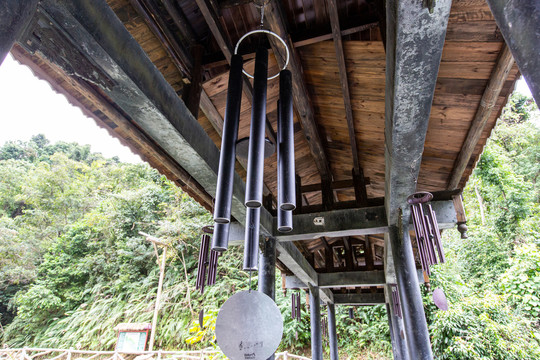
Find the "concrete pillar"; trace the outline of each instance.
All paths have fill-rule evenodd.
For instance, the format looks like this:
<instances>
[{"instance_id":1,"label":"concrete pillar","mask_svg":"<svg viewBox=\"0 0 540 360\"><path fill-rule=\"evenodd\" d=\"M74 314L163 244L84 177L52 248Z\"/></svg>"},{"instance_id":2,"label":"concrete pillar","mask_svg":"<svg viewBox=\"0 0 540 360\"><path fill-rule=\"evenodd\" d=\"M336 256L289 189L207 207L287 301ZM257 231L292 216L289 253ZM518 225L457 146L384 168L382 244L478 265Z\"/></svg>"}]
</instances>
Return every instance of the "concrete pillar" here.
<instances>
[{"instance_id":1,"label":"concrete pillar","mask_svg":"<svg viewBox=\"0 0 540 360\"><path fill-rule=\"evenodd\" d=\"M320 301L319 288L316 286L309 285L310 303L311 333L311 338L312 360L322 360L323 356L321 326L320 305Z\"/></svg>"},{"instance_id":2,"label":"concrete pillar","mask_svg":"<svg viewBox=\"0 0 540 360\"><path fill-rule=\"evenodd\" d=\"M336 324L335 305L332 303L327 303L328 315L328 330L329 338L330 356L330 360L339 360Z\"/></svg>"},{"instance_id":3,"label":"concrete pillar","mask_svg":"<svg viewBox=\"0 0 540 360\"><path fill-rule=\"evenodd\" d=\"M263 293L275 300L275 281L276 247L276 238L270 237L264 240L262 252L259 255L258 287L258 291ZM271 355L267 360L274 360L275 356Z\"/></svg>"},{"instance_id":4,"label":"concrete pillar","mask_svg":"<svg viewBox=\"0 0 540 360\"><path fill-rule=\"evenodd\" d=\"M413 253L408 231L404 231L400 226L393 225L389 227L389 236L392 249L392 254L403 316L403 320L406 339L410 359L421 360L433 360L429 334L419 285Z\"/></svg>"}]
</instances>

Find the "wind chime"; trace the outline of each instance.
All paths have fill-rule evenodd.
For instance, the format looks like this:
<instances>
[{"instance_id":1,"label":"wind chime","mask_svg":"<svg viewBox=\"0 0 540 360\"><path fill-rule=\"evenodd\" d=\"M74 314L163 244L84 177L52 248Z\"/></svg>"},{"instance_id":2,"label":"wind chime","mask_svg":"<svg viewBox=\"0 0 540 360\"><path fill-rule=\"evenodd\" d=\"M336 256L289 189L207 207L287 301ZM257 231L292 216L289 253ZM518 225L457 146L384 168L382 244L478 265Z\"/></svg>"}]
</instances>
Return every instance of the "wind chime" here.
<instances>
[{"instance_id":1,"label":"wind chime","mask_svg":"<svg viewBox=\"0 0 540 360\"><path fill-rule=\"evenodd\" d=\"M262 4L260 29L249 32L241 37L235 47L231 63L217 182L214 215L215 228L211 249L222 252L228 249L234 176L235 172L234 168L237 152L244 142L238 140L238 132L242 92L243 74L253 79L252 109L247 159L247 174L244 204L246 208L243 269L249 272L249 290L237 292L224 303L219 312L216 321L215 333L218 346L229 359L267 359L272 355L280 344L283 331L283 320L279 309L273 300L267 295L257 291L251 291L251 273L258 268L260 221L263 193L265 149L268 142L265 138L267 81L280 76L278 109L277 146L278 174L278 192L277 197L278 227L280 231L292 231L292 211L296 208L292 95L292 77L290 71L286 70L289 59L289 50L285 42L274 32L263 29L264 7ZM286 61L280 72L268 78L268 51L260 41L256 53L254 75L247 73L243 68L243 59L237 52L244 39L255 34L269 35L279 40L286 50Z\"/></svg>"},{"instance_id":2,"label":"wind chime","mask_svg":"<svg viewBox=\"0 0 540 360\"><path fill-rule=\"evenodd\" d=\"M428 192L418 192L408 197L407 201L411 206L411 210L416 237L418 252L423 273L427 289L430 290L429 277L431 275L430 266L445 262L445 258L441 238L441 236L435 212L429 202L434 196ZM446 297L442 289L438 288L433 291L432 296L435 305L445 312L448 308ZM396 297L399 302L399 296Z\"/></svg>"},{"instance_id":3,"label":"wind chime","mask_svg":"<svg viewBox=\"0 0 540 360\"><path fill-rule=\"evenodd\" d=\"M391 293L393 309L394 315L397 317L402 318L402 314L400 300L398 292L397 284L392 284L391 287Z\"/></svg>"},{"instance_id":4,"label":"wind chime","mask_svg":"<svg viewBox=\"0 0 540 360\"><path fill-rule=\"evenodd\" d=\"M200 291L203 295L206 285L210 286L215 284L216 280L217 272L218 259L221 254L218 251L210 250L210 235L214 230L212 226L206 226L202 228L203 234L201 237L201 243L198 261L196 284L196 289Z\"/></svg>"},{"instance_id":5,"label":"wind chime","mask_svg":"<svg viewBox=\"0 0 540 360\"><path fill-rule=\"evenodd\" d=\"M444 263L445 259L435 212L432 207L428 202L434 197L430 192L418 192L408 197L407 201L411 206L411 210L412 214L421 266L424 273L430 276L430 266L435 264Z\"/></svg>"},{"instance_id":6,"label":"wind chime","mask_svg":"<svg viewBox=\"0 0 540 360\"><path fill-rule=\"evenodd\" d=\"M297 321L301 321L301 299L300 292L296 292L291 294L291 304L292 302L291 308L292 312L291 313L291 317L292 319L296 319Z\"/></svg>"},{"instance_id":7,"label":"wind chime","mask_svg":"<svg viewBox=\"0 0 540 360\"><path fill-rule=\"evenodd\" d=\"M225 114L217 183L214 215L215 229L212 241L212 249L216 251L227 251L231 216L231 210L235 161L237 154L239 119L241 105L243 74L253 79L253 91L251 121L247 163L246 191L244 204L246 208L244 257L243 266L244 270L249 271L257 270L260 217L260 212L263 201L263 190L265 147L267 142L265 135L267 81L280 76L277 136L278 184L277 208L278 230L284 232L292 230L292 212L296 207L293 116L292 73L286 69L289 59L289 50L285 42L277 34L263 28L264 6L261 6L261 20L260 29L250 31L241 37L235 47L231 61ZM243 68L242 56L238 54L239 45L248 37L255 34L266 34L276 38L286 49L286 61L281 71L273 76L268 77L268 50L260 44L256 51L254 75L247 73Z\"/></svg>"}]
</instances>

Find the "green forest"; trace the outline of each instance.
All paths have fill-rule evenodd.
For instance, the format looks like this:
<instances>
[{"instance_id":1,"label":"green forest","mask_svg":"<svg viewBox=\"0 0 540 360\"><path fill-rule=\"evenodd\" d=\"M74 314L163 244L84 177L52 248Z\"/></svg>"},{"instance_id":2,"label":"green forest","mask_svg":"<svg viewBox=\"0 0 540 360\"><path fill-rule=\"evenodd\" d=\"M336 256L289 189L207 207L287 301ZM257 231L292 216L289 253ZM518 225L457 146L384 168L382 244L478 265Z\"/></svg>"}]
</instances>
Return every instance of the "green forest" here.
<instances>
[{"instance_id":1,"label":"green forest","mask_svg":"<svg viewBox=\"0 0 540 360\"><path fill-rule=\"evenodd\" d=\"M158 283L159 271L153 246L138 233L142 231L167 241L169 249L155 349L174 350L216 347L212 329L219 308L235 291L247 289L249 275L241 270L242 249L232 247L220 260L217 283L202 294L194 288L202 226L212 224L211 215L172 183L146 164L128 164L92 152L89 146L60 142L52 145L43 135L37 135L27 142L14 141L0 147L0 343L9 347L38 347L113 350L116 342L115 326L122 322L151 322ZM514 93L502 115L463 193L468 222L468 239L462 239L455 228L442 233L447 262L433 268L431 287L444 289L449 302L449 311L436 309L428 289L422 288L434 354L437 359L540 359L540 117L532 99ZM343 359L391 359L391 346L385 306L354 307L354 319L348 318L348 307L337 307L339 349ZM300 354L309 354L309 317L304 297L301 321L290 318L290 295L278 288L275 297L284 319L284 332L281 348ZM205 309L205 328L199 328L198 313Z\"/></svg>"}]
</instances>

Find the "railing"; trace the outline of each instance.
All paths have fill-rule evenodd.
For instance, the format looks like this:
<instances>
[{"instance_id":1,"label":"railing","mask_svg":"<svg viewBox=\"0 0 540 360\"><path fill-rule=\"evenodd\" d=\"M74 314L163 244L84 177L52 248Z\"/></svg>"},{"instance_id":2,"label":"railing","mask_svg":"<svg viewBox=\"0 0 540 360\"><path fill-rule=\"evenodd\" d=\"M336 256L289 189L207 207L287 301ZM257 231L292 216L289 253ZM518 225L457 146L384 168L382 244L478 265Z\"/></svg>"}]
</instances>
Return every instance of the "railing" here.
<instances>
[{"instance_id":1,"label":"railing","mask_svg":"<svg viewBox=\"0 0 540 360\"><path fill-rule=\"evenodd\" d=\"M164 351L160 350L156 351L127 352L107 351L99 351L67 349L29 348L17 349L0 349L0 360L180 360L184 359L191 360L203 360L226 359L221 351L211 349L192 351ZM302 360L312 360L309 358L296 355L285 352L275 353L275 360L282 360L297 359Z\"/></svg>"}]
</instances>

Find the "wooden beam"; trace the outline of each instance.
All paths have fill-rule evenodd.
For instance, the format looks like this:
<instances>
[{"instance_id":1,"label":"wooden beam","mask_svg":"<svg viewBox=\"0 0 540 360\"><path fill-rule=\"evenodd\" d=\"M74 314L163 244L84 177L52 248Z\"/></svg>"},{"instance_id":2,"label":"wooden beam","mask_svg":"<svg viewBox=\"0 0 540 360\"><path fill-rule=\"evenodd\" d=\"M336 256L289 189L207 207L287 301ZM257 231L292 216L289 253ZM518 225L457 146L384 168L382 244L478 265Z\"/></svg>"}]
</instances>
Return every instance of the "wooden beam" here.
<instances>
[{"instance_id":1,"label":"wooden beam","mask_svg":"<svg viewBox=\"0 0 540 360\"><path fill-rule=\"evenodd\" d=\"M318 132L313 108L311 103L310 98L303 76L303 72L299 57L295 50L285 23L281 8L280 1L276 0L271 0L265 9L265 26L280 36L286 43L290 52L290 59L288 69L292 72L293 80L293 96L295 105L298 112L301 124L312 155L318 169L321 179L332 179L329 163ZM268 37L278 64L281 68L285 64L286 52L281 43L272 36ZM266 0L257 0L266 3Z\"/></svg>"},{"instance_id":2,"label":"wooden beam","mask_svg":"<svg viewBox=\"0 0 540 360\"><path fill-rule=\"evenodd\" d=\"M540 56L538 56L540 49L540 7L540 2L532 0L517 0L513 1L505 0L487 0L492 13L499 28L514 57L521 72L524 76L535 100L537 104L540 104Z\"/></svg>"},{"instance_id":3,"label":"wooden beam","mask_svg":"<svg viewBox=\"0 0 540 360\"><path fill-rule=\"evenodd\" d=\"M385 298L384 293L351 293L347 294L334 294L334 303L337 305L376 305L385 303Z\"/></svg>"},{"instance_id":4,"label":"wooden beam","mask_svg":"<svg viewBox=\"0 0 540 360\"><path fill-rule=\"evenodd\" d=\"M491 116L492 112L495 107L503 86L507 79L514 62L510 49L505 44L500 52L498 60L482 96L480 103L459 154L456 160L451 174L449 179L447 188L450 190L458 188L461 184L463 175L474 153L476 147L481 137L485 127Z\"/></svg>"},{"instance_id":5,"label":"wooden beam","mask_svg":"<svg viewBox=\"0 0 540 360\"><path fill-rule=\"evenodd\" d=\"M183 77L191 78L191 70L193 66L193 59L187 50L176 41L174 36L170 30L162 17L158 15L159 13L154 3L148 0L129 0L131 4L137 12L143 19L150 29L163 45L173 60L173 62L179 69Z\"/></svg>"},{"instance_id":6,"label":"wooden beam","mask_svg":"<svg viewBox=\"0 0 540 360\"><path fill-rule=\"evenodd\" d=\"M14 0L5 0L0 6L0 65L2 63L14 44L22 35L31 22L32 18L36 11L38 2L37 0L26 1Z\"/></svg>"},{"instance_id":7,"label":"wooden beam","mask_svg":"<svg viewBox=\"0 0 540 360\"><path fill-rule=\"evenodd\" d=\"M162 0L164 6L166 10L169 14L173 20L175 25L180 31L180 32L184 37L187 42L192 44L197 43L198 38L189 21L179 5L177 0Z\"/></svg>"},{"instance_id":8,"label":"wooden beam","mask_svg":"<svg viewBox=\"0 0 540 360\"><path fill-rule=\"evenodd\" d=\"M50 17L53 23L58 26L55 30L65 34L65 43L59 45L64 51L61 58L44 44L37 44L41 48L35 49L47 55L47 60L60 66L72 65L84 63L92 64L97 75L96 86L129 117L130 121L156 143L175 161L209 194L214 194L218 168L219 151L213 142L148 57L143 50L104 0L95 0L91 2L80 0L42 2L41 13ZM245 218L245 184L237 173L234 179L232 210L233 217L242 223ZM263 208L261 214L261 232L264 237L272 234L272 216Z\"/></svg>"},{"instance_id":9,"label":"wooden beam","mask_svg":"<svg viewBox=\"0 0 540 360\"><path fill-rule=\"evenodd\" d=\"M362 288L382 286L386 285L387 283L384 270L374 270L370 271L349 271L345 272L317 273L319 288L348 288L352 287L357 288ZM307 289L308 285L295 275L287 275L285 278L285 287L288 289ZM423 283L423 274L421 270L417 270L416 275L419 281Z\"/></svg>"},{"instance_id":10,"label":"wooden beam","mask_svg":"<svg viewBox=\"0 0 540 360\"><path fill-rule=\"evenodd\" d=\"M293 243L278 243L276 245L276 249L278 254L278 258L302 283L309 285L317 286L318 280L318 276L316 272L306 259L300 252ZM333 303L334 301L332 292L328 289L319 289L321 300L325 302Z\"/></svg>"},{"instance_id":11,"label":"wooden beam","mask_svg":"<svg viewBox=\"0 0 540 360\"><path fill-rule=\"evenodd\" d=\"M331 25L334 44L335 48L336 58L338 66L345 110L350 143L351 148L354 172L356 174L360 174L360 167L358 153L358 148L356 140L356 134L354 126L354 120L352 110L347 71L341 35L338 10L336 0L327 0L327 8L329 15Z\"/></svg>"},{"instance_id":12,"label":"wooden beam","mask_svg":"<svg viewBox=\"0 0 540 360\"><path fill-rule=\"evenodd\" d=\"M229 41L225 31L222 27L219 19L208 0L196 0L198 6L215 39L218 44L228 63L230 66L231 59L234 52L233 46ZM253 91L252 86L247 77L243 76L243 92L251 103L252 99L252 95ZM266 133L269 139L275 144L277 143L276 139L276 135L269 120L266 118Z\"/></svg>"},{"instance_id":13,"label":"wooden beam","mask_svg":"<svg viewBox=\"0 0 540 360\"><path fill-rule=\"evenodd\" d=\"M316 239L324 236L330 238L352 236L382 234L388 232L388 223L384 206L337 210L306 214L298 214L293 217L293 230L288 233L280 233L276 231L273 235L280 241L295 241ZM440 229L452 228L456 223L456 214L452 200L431 202L432 206L436 213ZM276 228L277 220L278 219L274 218L274 228Z\"/></svg>"},{"instance_id":14,"label":"wooden beam","mask_svg":"<svg viewBox=\"0 0 540 360\"><path fill-rule=\"evenodd\" d=\"M329 33L315 37L297 41L293 43L294 47L297 48L310 45L329 40L333 39L333 33ZM341 36L345 36L372 29L378 27L380 23L374 22L376 23L371 23L357 26L342 30L341 31Z\"/></svg>"}]
</instances>

